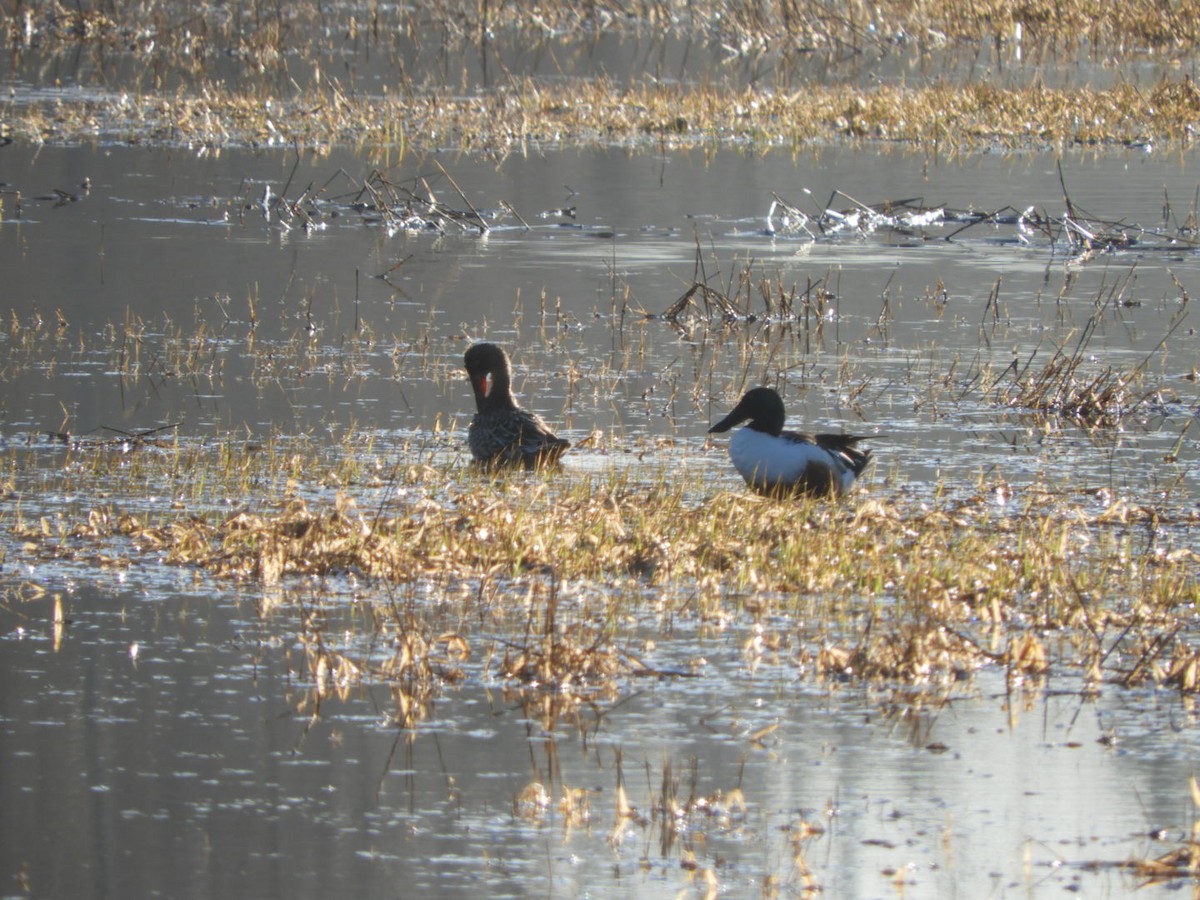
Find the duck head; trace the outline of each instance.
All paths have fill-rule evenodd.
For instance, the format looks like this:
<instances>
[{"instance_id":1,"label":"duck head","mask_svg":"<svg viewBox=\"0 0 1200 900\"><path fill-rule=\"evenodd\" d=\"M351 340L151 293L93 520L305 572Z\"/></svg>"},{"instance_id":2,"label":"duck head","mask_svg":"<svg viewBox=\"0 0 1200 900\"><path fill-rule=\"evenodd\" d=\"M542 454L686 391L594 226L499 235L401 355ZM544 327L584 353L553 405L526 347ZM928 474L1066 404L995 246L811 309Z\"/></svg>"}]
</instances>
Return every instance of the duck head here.
<instances>
[{"instance_id":1,"label":"duck head","mask_svg":"<svg viewBox=\"0 0 1200 900\"><path fill-rule=\"evenodd\" d=\"M488 342L478 342L468 348L464 356L464 365L475 396L478 411L494 408L512 408L516 405L511 392L511 365L506 352L498 345Z\"/></svg>"},{"instance_id":2,"label":"duck head","mask_svg":"<svg viewBox=\"0 0 1200 900\"><path fill-rule=\"evenodd\" d=\"M782 433L785 420L785 411L782 399L776 391L767 387L756 387L747 392L728 415L709 429L709 433L723 433L744 422L748 422L749 428L772 435L778 435Z\"/></svg>"}]
</instances>

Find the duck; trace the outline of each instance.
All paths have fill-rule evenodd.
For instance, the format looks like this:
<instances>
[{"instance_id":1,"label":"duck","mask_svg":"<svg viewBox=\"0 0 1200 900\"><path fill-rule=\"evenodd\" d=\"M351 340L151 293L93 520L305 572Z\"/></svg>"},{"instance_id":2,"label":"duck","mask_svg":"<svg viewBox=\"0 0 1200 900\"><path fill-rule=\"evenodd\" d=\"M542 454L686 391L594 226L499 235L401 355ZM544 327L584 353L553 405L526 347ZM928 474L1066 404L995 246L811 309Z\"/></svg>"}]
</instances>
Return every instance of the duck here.
<instances>
[{"instance_id":1,"label":"duck","mask_svg":"<svg viewBox=\"0 0 1200 900\"><path fill-rule=\"evenodd\" d=\"M780 395L769 387L756 387L745 393L729 414L711 427L709 433L723 433L744 422L749 423L730 438L728 450L733 465L752 489L770 496L803 495L819 497L833 497L847 492L870 463L872 451L859 449L855 446L862 437L844 434L808 434L784 430L785 408Z\"/></svg>"},{"instance_id":2,"label":"duck","mask_svg":"<svg viewBox=\"0 0 1200 900\"><path fill-rule=\"evenodd\" d=\"M509 357L503 348L491 342L477 342L468 348L464 356L464 364L474 394L477 410L468 427L468 445L477 464L484 468L519 466L532 469L556 465L571 443L556 436L539 416L520 407L511 390L512 371Z\"/></svg>"}]
</instances>

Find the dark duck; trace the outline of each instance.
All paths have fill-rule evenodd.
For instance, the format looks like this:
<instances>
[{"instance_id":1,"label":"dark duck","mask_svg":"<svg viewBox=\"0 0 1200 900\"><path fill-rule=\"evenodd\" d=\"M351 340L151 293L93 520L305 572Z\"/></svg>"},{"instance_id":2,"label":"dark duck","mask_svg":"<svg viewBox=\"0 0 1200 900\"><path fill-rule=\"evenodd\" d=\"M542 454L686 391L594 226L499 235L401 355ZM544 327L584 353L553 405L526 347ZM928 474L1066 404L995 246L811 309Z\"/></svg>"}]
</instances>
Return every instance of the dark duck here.
<instances>
[{"instance_id":1,"label":"dark duck","mask_svg":"<svg viewBox=\"0 0 1200 900\"><path fill-rule=\"evenodd\" d=\"M492 468L519 466L529 469L555 465L570 443L554 435L540 417L518 406L511 389L511 365L505 350L492 342L478 342L468 348L464 357L464 364L474 393L477 411L468 428L468 443L474 459L481 467Z\"/></svg>"}]
</instances>

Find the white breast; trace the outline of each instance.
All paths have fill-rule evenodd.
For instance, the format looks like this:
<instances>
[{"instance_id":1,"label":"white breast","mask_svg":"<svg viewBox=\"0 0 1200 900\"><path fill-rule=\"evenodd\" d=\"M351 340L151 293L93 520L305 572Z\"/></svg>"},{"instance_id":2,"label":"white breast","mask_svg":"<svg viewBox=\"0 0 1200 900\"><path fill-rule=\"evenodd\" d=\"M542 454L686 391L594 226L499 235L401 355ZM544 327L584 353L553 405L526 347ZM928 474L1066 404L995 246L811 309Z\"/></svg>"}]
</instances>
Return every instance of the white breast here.
<instances>
[{"instance_id":1,"label":"white breast","mask_svg":"<svg viewBox=\"0 0 1200 900\"><path fill-rule=\"evenodd\" d=\"M747 483L753 486L792 485L800 479L809 465L816 464L831 469L839 491L846 491L854 482L854 474L835 455L812 443L797 442L748 428L741 428L730 438L729 455L735 467Z\"/></svg>"}]
</instances>

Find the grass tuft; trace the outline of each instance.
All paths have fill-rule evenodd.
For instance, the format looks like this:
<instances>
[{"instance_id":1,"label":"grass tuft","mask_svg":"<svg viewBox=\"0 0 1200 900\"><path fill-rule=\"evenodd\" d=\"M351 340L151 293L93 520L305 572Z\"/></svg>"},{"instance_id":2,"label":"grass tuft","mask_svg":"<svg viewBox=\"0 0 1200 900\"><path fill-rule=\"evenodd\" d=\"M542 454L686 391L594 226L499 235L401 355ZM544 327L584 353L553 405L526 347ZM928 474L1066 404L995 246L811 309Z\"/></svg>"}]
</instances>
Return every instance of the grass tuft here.
<instances>
[{"instance_id":1,"label":"grass tuft","mask_svg":"<svg viewBox=\"0 0 1200 900\"><path fill-rule=\"evenodd\" d=\"M978 669L995 666L1020 681L1071 671L1123 685L1149 680L1190 693L1198 690L1195 659L1175 636L1200 597L1195 554L1175 551L1162 539L1147 553L1140 534L1151 525L1161 536L1195 527L1194 515L1123 503L1097 507L1094 498L1032 487L998 507L989 489L935 507L902 498L854 498L842 503L768 501L745 493L705 492L702 485L636 481L613 475L511 483L426 477L406 487L398 508L364 513L346 492L326 501L292 496L275 509L218 514L159 513L157 521L108 506L93 509L79 522L45 519L13 524L25 555L130 566L156 564L196 568L223 579L265 586L367 580L413 600L376 604L363 627L371 644L397 647L401 657L386 664L336 654L316 636L310 641L311 673L334 682L372 677L430 687L455 670L442 656L481 644L467 622L493 621L495 671L513 683L589 693L618 691L628 680L649 676L688 677L645 658L631 626L649 615L666 621L682 616L716 627L756 623L758 637L745 650L757 665L769 657L820 680L943 685L969 680ZM446 606L420 600L432 593L453 598L453 627L446 629Z\"/></svg>"}]
</instances>

